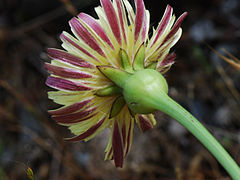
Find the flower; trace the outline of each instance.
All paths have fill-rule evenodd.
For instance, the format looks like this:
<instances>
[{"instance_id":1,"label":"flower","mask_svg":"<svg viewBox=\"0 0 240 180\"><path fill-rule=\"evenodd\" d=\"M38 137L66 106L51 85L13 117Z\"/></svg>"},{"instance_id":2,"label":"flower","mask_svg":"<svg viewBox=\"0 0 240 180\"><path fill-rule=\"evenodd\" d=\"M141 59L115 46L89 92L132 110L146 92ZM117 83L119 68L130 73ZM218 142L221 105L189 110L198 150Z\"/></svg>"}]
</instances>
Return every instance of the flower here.
<instances>
[{"instance_id":1,"label":"flower","mask_svg":"<svg viewBox=\"0 0 240 180\"><path fill-rule=\"evenodd\" d=\"M167 6L163 17L156 30L153 30L152 37L148 37L150 17L149 12L145 7L143 0L135 0L136 13L127 0L101 0L101 6L94 8L97 14L99 19L95 19L85 13L81 13L69 21L74 36L64 32L61 34L62 46L65 50L53 49L55 48L48 49L48 56L52 59L51 64L46 63L46 67L50 74L46 81L47 85L57 90L48 93L50 99L63 106L58 109L48 111L55 121L60 124L68 127L75 136L66 140L72 141L89 140L106 128L110 128L111 134L105 152L105 160L114 160L116 167L122 167L124 158L130 150L132 142L134 122L136 122L143 132L153 127L156 123L153 114L138 114L130 110L123 96L122 89L119 85L121 82L121 77L142 69L154 69L162 73L166 72L174 62L175 54L170 52L170 48L178 41L182 33L180 26L187 13L183 13L175 22L175 16L171 6ZM111 71L111 69L117 69L124 74L121 76ZM111 79L114 75L117 82Z\"/></svg>"}]
</instances>

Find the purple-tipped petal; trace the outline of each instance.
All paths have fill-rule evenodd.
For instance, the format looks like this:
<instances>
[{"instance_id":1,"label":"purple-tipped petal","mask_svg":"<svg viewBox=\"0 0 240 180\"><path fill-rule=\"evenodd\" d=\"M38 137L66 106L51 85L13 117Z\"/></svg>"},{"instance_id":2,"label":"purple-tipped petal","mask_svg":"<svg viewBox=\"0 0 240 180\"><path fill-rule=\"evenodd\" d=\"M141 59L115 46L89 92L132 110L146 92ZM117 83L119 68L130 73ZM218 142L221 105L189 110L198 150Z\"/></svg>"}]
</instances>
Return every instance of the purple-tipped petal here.
<instances>
[{"instance_id":1,"label":"purple-tipped petal","mask_svg":"<svg viewBox=\"0 0 240 180\"><path fill-rule=\"evenodd\" d=\"M69 22L70 25L80 38L94 50L98 52L100 55L105 56L105 55L101 48L89 31L84 27L78 19L74 17L75 18L72 18Z\"/></svg>"},{"instance_id":2,"label":"purple-tipped petal","mask_svg":"<svg viewBox=\"0 0 240 180\"><path fill-rule=\"evenodd\" d=\"M75 65L81 67L87 68L91 68L91 69L95 67L91 64L80 58L69 53L62 50L55 49L53 48L49 48L47 51L48 55L50 58L58 60L69 63L73 65Z\"/></svg>"},{"instance_id":3,"label":"purple-tipped petal","mask_svg":"<svg viewBox=\"0 0 240 180\"><path fill-rule=\"evenodd\" d=\"M81 109L88 104L94 99L92 98L82 101L79 102L66 107L55 110L50 110L49 113L51 115L56 115L54 116L60 115L64 115L68 114L73 113Z\"/></svg>"},{"instance_id":4,"label":"purple-tipped petal","mask_svg":"<svg viewBox=\"0 0 240 180\"><path fill-rule=\"evenodd\" d=\"M99 60L88 52L88 51L83 48L76 43L65 35L64 34L63 32L60 36L60 39L64 42L66 42L70 44L79 50L83 53L99 62Z\"/></svg>"},{"instance_id":5,"label":"purple-tipped petal","mask_svg":"<svg viewBox=\"0 0 240 180\"><path fill-rule=\"evenodd\" d=\"M96 124L90 128L85 132L79 135L72 138L65 139L72 142L80 141L90 136L96 132L98 128L102 125L105 119L105 117L103 118Z\"/></svg>"},{"instance_id":6,"label":"purple-tipped petal","mask_svg":"<svg viewBox=\"0 0 240 180\"><path fill-rule=\"evenodd\" d=\"M51 73L55 75L60 76L66 78L78 79L85 78L90 78L93 76L91 75L86 73L71 69L67 68L60 67L51 65L46 63L45 66L46 69Z\"/></svg>"},{"instance_id":7,"label":"purple-tipped petal","mask_svg":"<svg viewBox=\"0 0 240 180\"><path fill-rule=\"evenodd\" d=\"M93 31L95 31L96 34L101 37L101 39L107 43L113 50L114 48L114 47L111 42L104 30L94 18L84 13L81 13L78 15L79 19L80 19L86 23L87 25L91 27Z\"/></svg>"},{"instance_id":8,"label":"purple-tipped petal","mask_svg":"<svg viewBox=\"0 0 240 180\"><path fill-rule=\"evenodd\" d=\"M118 20L117 16L111 1L109 0L101 0L101 3L105 13L108 21L110 25L111 29L119 44L121 45L121 36Z\"/></svg>"},{"instance_id":9,"label":"purple-tipped petal","mask_svg":"<svg viewBox=\"0 0 240 180\"><path fill-rule=\"evenodd\" d=\"M146 16L144 3L143 0L135 0L136 4L136 11L135 26L135 31L134 33L135 39L136 42L138 38L143 25L145 16Z\"/></svg>"},{"instance_id":10,"label":"purple-tipped petal","mask_svg":"<svg viewBox=\"0 0 240 180\"><path fill-rule=\"evenodd\" d=\"M48 77L46 81L46 85L48 85L50 87L57 89L65 90L76 91L86 91L91 90L91 88L84 85L83 84L75 83L71 81L59 78L53 77Z\"/></svg>"},{"instance_id":11,"label":"purple-tipped petal","mask_svg":"<svg viewBox=\"0 0 240 180\"><path fill-rule=\"evenodd\" d=\"M77 120L81 120L89 115L94 112L97 108L98 107L96 107L86 110L75 113L65 115L53 116L52 117L56 122L61 123L69 123L80 122Z\"/></svg>"},{"instance_id":12,"label":"purple-tipped petal","mask_svg":"<svg viewBox=\"0 0 240 180\"><path fill-rule=\"evenodd\" d=\"M152 124L147 120L148 119L141 115L138 115L140 127L143 132L147 131L148 129L152 128Z\"/></svg>"},{"instance_id":13,"label":"purple-tipped petal","mask_svg":"<svg viewBox=\"0 0 240 180\"><path fill-rule=\"evenodd\" d=\"M163 33L165 30L170 20L172 15L172 11L173 11L171 6L169 5L167 5L165 12L160 24L159 25L156 31L156 33L157 33L153 43L152 45L154 45L154 44Z\"/></svg>"},{"instance_id":14,"label":"purple-tipped petal","mask_svg":"<svg viewBox=\"0 0 240 180\"><path fill-rule=\"evenodd\" d=\"M183 21L187 15L189 13L186 12L182 14L178 19L169 33L164 40L162 44L163 44L167 41L172 37L175 35L175 34L179 29Z\"/></svg>"},{"instance_id":15,"label":"purple-tipped petal","mask_svg":"<svg viewBox=\"0 0 240 180\"><path fill-rule=\"evenodd\" d=\"M113 151L113 157L115 164L116 167L122 167L123 165L123 155L124 157L123 148L122 139L121 134L119 130L118 122L116 121L114 122L113 137L112 141Z\"/></svg>"},{"instance_id":16,"label":"purple-tipped petal","mask_svg":"<svg viewBox=\"0 0 240 180\"><path fill-rule=\"evenodd\" d=\"M176 56L176 54L174 53L170 53L172 54L169 54L165 57L163 61L160 61L162 62L158 65L161 66L168 66L174 64Z\"/></svg>"}]
</instances>

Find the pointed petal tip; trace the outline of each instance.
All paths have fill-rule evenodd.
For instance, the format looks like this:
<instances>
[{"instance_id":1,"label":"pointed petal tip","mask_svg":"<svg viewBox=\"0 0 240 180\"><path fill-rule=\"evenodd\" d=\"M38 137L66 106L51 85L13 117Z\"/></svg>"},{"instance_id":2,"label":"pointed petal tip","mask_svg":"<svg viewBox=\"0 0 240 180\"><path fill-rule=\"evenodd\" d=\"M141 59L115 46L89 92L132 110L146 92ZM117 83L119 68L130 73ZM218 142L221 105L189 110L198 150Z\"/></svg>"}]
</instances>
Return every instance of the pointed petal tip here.
<instances>
[{"instance_id":1,"label":"pointed petal tip","mask_svg":"<svg viewBox=\"0 0 240 180\"><path fill-rule=\"evenodd\" d=\"M180 21L182 21L187 17L188 13L189 12L185 12L178 18L182 20Z\"/></svg>"},{"instance_id":2,"label":"pointed petal tip","mask_svg":"<svg viewBox=\"0 0 240 180\"><path fill-rule=\"evenodd\" d=\"M74 17L68 21L69 25L71 26L77 22L78 21L76 17Z\"/></svg>"},{"instance_id":3,"label":"pointed petal tip","mask_svg":"<svg viewBox=\"0 0 240 180\"><path fill-rule=\"evenodd\" d=\"M167 4L167 7L165 8L172 8L171 5Z\"/></svg>"},{"instance_id":4,"label":"pointed petal tip","mask_svg":"<svg viewBox=\"0 0 240 180\"><path fill-rule=\"evenodd\" d=\"M138 116L139 122L140 127L143 133L152 128L153 128L153 124L151 122L148 118L144 116L139 114Z\"/></svg>"}]
</instances>

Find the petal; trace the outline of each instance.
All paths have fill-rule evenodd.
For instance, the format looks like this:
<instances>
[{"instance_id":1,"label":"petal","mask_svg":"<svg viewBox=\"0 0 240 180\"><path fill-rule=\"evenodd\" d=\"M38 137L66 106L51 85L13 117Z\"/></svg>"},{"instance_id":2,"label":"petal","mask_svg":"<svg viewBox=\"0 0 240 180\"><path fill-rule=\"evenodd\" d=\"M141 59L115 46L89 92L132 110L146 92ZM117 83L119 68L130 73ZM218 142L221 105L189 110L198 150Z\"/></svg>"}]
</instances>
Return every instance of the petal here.
<instances>
[{"instance_id":1,"label":"petal","mask_svg":"<svg viewBox=\"0 0 240 180\"><path fill-rule=\"evenodd\" d=\"M49 99L51 99L56 103L62 105L71 105L77 102L80 102L84 100L89 98L93 98L91 91L63 91L59 90L61 91L49 91L48 94Z\"/></svg>"},{"instance_id":2,"label":"petal","mask_svg":"<svg viewBox=\"0 0 240 180\"><path fill-rule=\"evenodd\" d=\"M159 63L159 66L163 67L164 66L169 66L173 64L174 64L175 58L176 58L176 54L174 53L170 53L172 54L168 54L164 59L164 60Z\"/></svg>"},{"instance_id":3,"label":"petal","mask_svg":"<svg viewBox=\"0 0 240 180\"><path fill-rule=\"evenodd\" d=\"M96 133L97 129L102 125L105 119L105 117L103 118L96 124L83 133L79 135L72 138L70 138L66 139L66 140L74 142L79 141L80 141L91 136L95 133Z\"/></svg>"},{"instance_id":4,"label":"petal","mask_svg":"<svg viewBox=\"0 0 240 180\"><path fill-rule=\"evenodd\" d=\"M145 16L144 17L144 21L142 33L142 42L146 41L148 36L149 26L150 20L150 16L149 11L146 10Z\"/></svg>"},{"instance_id":5,"label":"petal","mask_svg":"<svg viewBox=\"0 0 240 180\"><path fill-rule=\"evenodd\" d=\"M112 141L113 153L113 157L115 164L116 167L122 167L123 165L123 147L121 134L119 130L118 122L116 121L114 122L113 137Z\"/></svg>"},{"instance_id":6,"label":"petal","mask_svg":"<svg viewBox=\"0 0 240 180\"><path fill-rule=\"evenodd\" d=\"M144 132L151 128L153 128L153 126L154 126L156 122L152 114L147 115L143 115L139 114L137 116L137 121L142 131Z\"/></svg>"},{"instance_id":7,"label":"petal","mask_svg":"<svg viewBox=\"0 0 240 180\"><path fill-rule=\"evenodd\" d=\"M104 160L112 160L113 158L113 154L112 141L112 137L114 136L110 136L107 146L105 150L105 156Z\"/></svg>"},{"instance_id":8,"label":"petal","mask_svg":"<svg viewBox=\"0 0 240 180\"><path fill-rule=\"evenodd\" d=\"M154 47L154 52L153 49L151 49L154 53L150 55L150 58L148 53L148 61L151 60L149 61L161 62L168 54L172 46L173 47L175 45L180 38L182 33L182 29L180 27L177 32L164 43L159 42L162 43L158 46L160 47L155 48Z\"/></svg>"},{"instance_id":9,"label":"petal","mask_svg":"<svg viewBox=\"0 0 240 180\"><path fill-rule=\"evenodd\" d=\"M96 107L95 107L85 110L75 113L64 115L52 116L52 117L56 122L65 124L68 123L68 124L73 123L80 122L87 119L85 119L85 118L92 113L98 108ZM86 118L89 119L89 118L90 117Z\"/></svg>"},{"instance_id":10,"label":"petal","mask_svg":"<svg viewBox=\"0 0 240 180\"><path fill-rule=\"evenodd\" d=\"M133 119L130 119L130 120L127 132L127 140L126 147L126 151L125 155L127 155L131 147L132 142L133 130L133 126L134 128L133 123Z\"/></svg>"},{"instance_id":11,"label":"petal","mask_svg":"<svg viewBox=\"0 0 240 180\"><path fill-rule=\"evenodd\" d=\"M182 33L182 29L180 27L179 30L166 42L156 50L156 54L154 54L159 56L155 57L156 58L158 62L162 62L166 57L169 54L170 48L174 46L180 38ZM158 69L159 65L159 63L157 67Z\"/></svg>"},{"instance_id":12,"label":"petal","mask_svg":"<svg viewBox=\"0 0 240 180\"><path fill-rule=\"evenodd\" d=\"M106 157L108 160L112 160L113 158L113 148L111 148L108 153Z\"/></svg>"},{"instance_id":13,"label":"petal","mask_svg":"<svg viewBox=\"0 0 240 180\"><path fill-rule=\"evenodd\" d=\"M123 7L122 1L120 0L116 0L117 7L118 11L118 15L120 22L121 30L123 37L125 41L126 42L127 42L125 28L126 22L127 24L126 20L127 22L126 18L125 9Z\"/></svg>"},{"instance_id":14,"label":"petal","mask_svg":"<svg viewBox=\"0 0 240 180\"><path fill-rule=\"evenodd\" d=\"M135 26L135 30L134 34L135 38L135 43L138 39L139 35L144 23L144 18L145 20L146 16L145 8L143 0L135 0L136 6L136 11Z\"/></svg>"},{"instance_id":15,"label":"petal","mask_svg":"<svg viewBox=\"0 0 240 180\"><path fill-rule=\"evenodd\" d=\"M87 113L86 112L86 116L79 119L74 120L70 120L66 119L67 120L63 120L55 121L58 123L65 126L69 126L80 123L80 122L84 122L88 120L88 121L92 119L94 117L98 115L98 112L92 113L91 115L87 115L91 113L91 112Z\"/></svg>"},{"instance_id":16,"label":"petal","mask_svg":"<svg viewBox=\"0 0 240 180\"><path fill-rule=\"evenodd\" d=\"M85 78L92 78L92 75L79 71L72 69L60 67L51 65L51 64L46 63L45 66L46 69L52 74L66 78L78 79Z\"/></svg>"},{"instance_id":17,"label":"petal","mask_svg":"<svg viewBox=\"0 0 240 180\"><path fill-rule=\"evenodd\" d=\"M117 40L120 45L121 43L121 35L119 25L118 18L115 11L113 6L110 0L101 0L101 3L105 13L110 26L113 33Z\"/></svg>"},{"instance_id":18,"label":"petal","mask_svg":"<svg viewBox=\"0 0 240 180\"><path fill-rule=\"evenodd\" d=\"M88 104L93 100L93 98L89 98L91 99L88 99L75 103L71 105L67 106L54 110L52 110L48 111L50 115L56 115L54 116L59 115L69 114L75 112L76 112L76 111L81 109Z\"/></svg>"},{"instance_id":19,"label":"petal","mask_svg":"<svg viewBox=\"0 0 240 180\"><path fill-rule=\"evenodd\" d=\"M80 49L80 52L85 54L95 60L99 62L99 60L88 52L89 51L79 45L76 41L76 39L74 42L73 38L70 38L68 34L69 33L63 32L60 36L60 38L61 40L69 45L70 45L78 49L79 51Z\"/></svg>"},{"instance_id":20,"label":"petal","mask_svg":"<svg viewBox=\"0 0 240 180\"><path fill-rule=\"evenodd\" d=\"M153 127L152 126L144 117L139 115L138 118L139 116L139 121L140 127L142 130L144 132L149 129Z\"/></svg>"},{"instance_id":21,"label":"petal","mask_svg":"<svg viewBox=\"0 0 240 180\"><path fill-rule=\"evenodd\" d=\"M152 45L156 42L163 33L165 30L167 26L170 21L172 15L172 11L173 11L171 6L169 5L167 5L164 15L156 31L156 35L155 37Z\"/></svg>"},{"instance_id":22,"label":"petal","mask_svg":"<svg viewBox=\"0 0 240 180\"><path fill-rule=\"evenodd\" d=\"M72 18L69 22L70 25L72 29L72 31L74 31L80 39L81 39L87 44L94 50L98 52L100 55L105 56L105 55L101 48L94 38L88 30L84 27L78 19L74 17L75 18Z\"/></svg>"},{"instance_id":23,"label":"petal","mask_svg":"<svg viewBox=\"0 0 240 180\"><path fill-rule=\"evenodd\" d=\"M47 51L49 57L53 59L55 59L69 63L73 65L80 66L78 67L90 68L94 68L94 66L88 62L84 60L65 51L52 48L49 48Z\"/></svg>"},{"instance_id":24,"label":"petal","mask_svg":"<svg viewBox=\"0 0 240 180\"><path fill-rule=\"evenodd\" d=\"M104 40L113 50L114 48L112 42L110 40L104 30L96 20L90 16L84 13L80 13L78 16L80 20L81 19L84 22L89 26L91 27L93 31L95 31L96 34L102 38L102 40Z\"/></svg>"},{"instance_id":25,"label":"petal","mask_svg":"<svg viewBox=\"0 0 240 180\"><path fill-rule=\"evenodd\" d=\"M187 15L189 13L186 12L182 14L178 19L169 33L164 40L162 44L163 44L176 34L180 27L183 21Z\"/></svg>"},{"instance_id":26,"label":"petal","mask_svg":"<svg viewBox=\"0 0 240 180\"><path fill-rule=\"evenodd\" d=\"M78 91L86 91L91 90L91 88L79 83L77 83L67 80L59 78L53 77L48 77L46 81L46 85L48 85L50 87L61 90Z\"/></svg>"},{"instance_id":27,"label":"petal","mask_svg":"<svg viewBox=\"0 0 240 180\"><path fill-rule=\"evenodd\" d=\"M130 20L130 26L134 26L134 24L135 14L133 9L131 5L128 0L123 0L125 6L127 11L129 22Z\"/></svg>"},{"instance_id":28,"label":"petal","mask_svg":"<svg viewBox=\"0 0 240 180\"><path fill-rule=\"evenodd\" d=\"M121 130L123 143L125 146L126 142L126 127L125 122L122 126L122 132Z\"/></svg>"}]
</instances>

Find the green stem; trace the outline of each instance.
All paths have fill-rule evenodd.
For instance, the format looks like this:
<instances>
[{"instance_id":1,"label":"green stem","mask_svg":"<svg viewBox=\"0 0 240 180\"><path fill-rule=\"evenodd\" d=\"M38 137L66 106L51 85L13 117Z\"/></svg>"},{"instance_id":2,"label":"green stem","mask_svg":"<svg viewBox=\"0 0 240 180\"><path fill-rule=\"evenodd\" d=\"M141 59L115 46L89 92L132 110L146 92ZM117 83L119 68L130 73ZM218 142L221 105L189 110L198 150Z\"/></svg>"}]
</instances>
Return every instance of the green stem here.
<instances>
[{"instance_id":1,"label":"green stem","mask_svg":"<svg viewBox=\"0 0 240 180\"><path fill-rule=\"evenodd\" d=\"M167 114L176 120L186 128L205 146L215 157L222 165L231 176L234 180L239 180L240 178L240 168L227 152L216 140L203 125L186 110L181 106L169 97L166 93L162 92L162 93L158 91L158 93L151 94L151 97L146 97L145 99L146 103L149 103L149 105Z\"/></svg>"}]
</instances>

